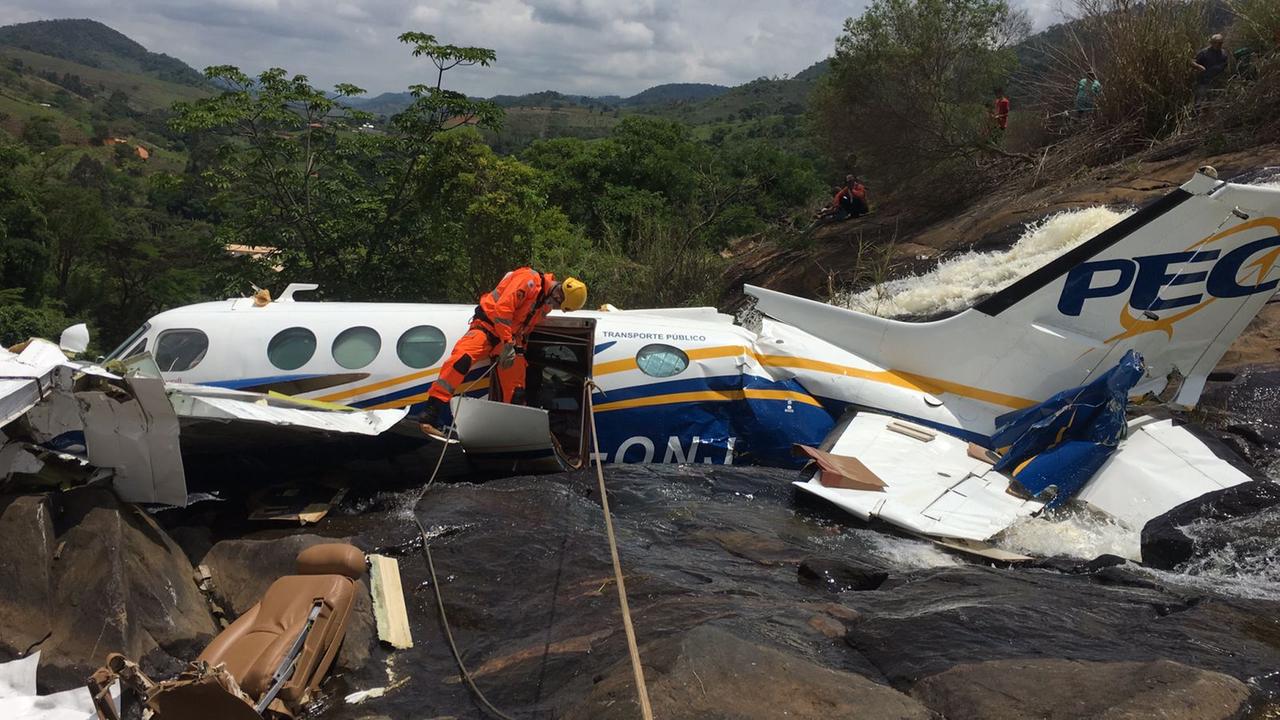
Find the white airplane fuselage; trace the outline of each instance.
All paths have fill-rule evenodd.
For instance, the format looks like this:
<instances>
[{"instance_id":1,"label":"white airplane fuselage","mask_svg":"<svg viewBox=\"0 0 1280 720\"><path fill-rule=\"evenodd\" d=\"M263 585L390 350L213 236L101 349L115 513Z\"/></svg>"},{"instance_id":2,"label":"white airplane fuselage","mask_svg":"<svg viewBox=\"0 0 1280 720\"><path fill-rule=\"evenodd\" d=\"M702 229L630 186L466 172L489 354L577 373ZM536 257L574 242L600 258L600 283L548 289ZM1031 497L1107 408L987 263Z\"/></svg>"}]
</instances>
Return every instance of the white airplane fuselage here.
<instances>
[{"instance_id":1,"label":"white airplane fuselage","mask_svg":"<svg viewBox=\"0 0 1280 720\"><path fill-rule=\"evenodd\" d=\"M1034 405L1063 390L1086 383L1134 349L1144 357L1147 373L1134 392L1160 392L1171 377L1183 377L1176 401L1194 406L1209 374L1232 342L1280 286L1280 189L1230 184L1200 173L1180 188L972 307L947 318L919 323L890 320L748 286L765 316L758 331L735 325L732 318L708 307L550 314L547 347L555 344L557 322L566 327L563 345L546 350L543 406L552 411L581 400L551 391L591 376L601 454L611 462L789 463L793 443L817 445L851 405L903 418L981 443L991 436L1000 414ZM249 297L194 305L159 313L111 355L118 359L145 350L153 354L166 380L268 391L368 409L413 406L423 403L454 342L466 331L474 309L471 305L298 302L287 289L281 300L259 306ZM469 395L488 392L484 368L473 368Z\"/></svg>"},{"instance_id":2,"label":"white airplane fuselage","mask_svg":"<svg viewBox=\"0 0 1280 720\"><path fill-rule=\"evenodd\" d=\"M550 317L594 322L590 373L599 388L592 394L602 455L611 462L688 462L731 464L736 460L789 464L792 443L818 444L850 404L873 407L961 432L968 423L911 380L875 366L803 332L765 319L760 333L733 324L732 318L709 308L663 310L555 313ZM452 345L468 328L474 307L459 305L280 301L259 307L245 298L186 306L158 314L111 355L116 358L151 351L167 381L266 391L367 409L421 406ZM470 373L467 395L487 395L490 383L481 366ZM973 420L986 419L1001 411L957 401Z\"/></svg>"}]
</instances>

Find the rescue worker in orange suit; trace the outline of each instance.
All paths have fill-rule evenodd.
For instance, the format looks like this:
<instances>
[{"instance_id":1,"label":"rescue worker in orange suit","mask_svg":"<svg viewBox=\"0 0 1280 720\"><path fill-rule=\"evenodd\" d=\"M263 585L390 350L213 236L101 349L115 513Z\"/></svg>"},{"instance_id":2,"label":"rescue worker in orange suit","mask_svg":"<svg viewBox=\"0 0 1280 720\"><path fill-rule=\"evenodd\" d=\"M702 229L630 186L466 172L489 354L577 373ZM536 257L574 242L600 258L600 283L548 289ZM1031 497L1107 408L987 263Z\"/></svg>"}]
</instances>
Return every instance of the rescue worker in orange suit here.
<instances>
[{"instance_id":1,"label":"rescue worker in orange suit","mask_svg":"<svg viewBox=\"0 0 1280 720\"><path fill-rule=\"evenodd\" d=\"M453 395L463 389L466 376L473 367L484 361L496 362L495 374L504 402L512 402L523 390L527 366L523 354L530 334L552 309L574 311L583 308L587 297L587 286L572 276L559 283L553 275L522 267L508 273L494 290L481 296L468 330L457 342L430 390L426 407L418 419L425 433L441 437L445 436L438 428L441 416Z\"/></svg>"}]
</instances>

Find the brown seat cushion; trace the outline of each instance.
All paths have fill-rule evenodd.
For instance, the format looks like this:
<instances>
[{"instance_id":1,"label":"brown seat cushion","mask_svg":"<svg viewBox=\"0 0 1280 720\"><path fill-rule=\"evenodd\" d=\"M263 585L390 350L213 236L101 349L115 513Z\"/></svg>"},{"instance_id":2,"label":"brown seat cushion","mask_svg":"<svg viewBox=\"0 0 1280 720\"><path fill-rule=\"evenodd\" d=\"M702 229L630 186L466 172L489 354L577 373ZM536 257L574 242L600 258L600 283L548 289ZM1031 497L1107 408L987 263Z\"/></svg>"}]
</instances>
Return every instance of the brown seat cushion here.
<instances>
[{"instance_id":1,"label":"brown seat cushion","mask_svg":"<svg viewBox=\"0 0 1280 720\"><path fill-rule=\"evenodd\" d=\"M299 575L282 577L271 585L261 600L216 638L198 658L213 665L223 664L245 693L256 699L269 689L271 678L304 628L315 601L322 598L324 603L299 657L295 672L280 693L281 699L291 703L300 700L323 679L343 638L355 596L356 580L364 574L365 556L355 547L345 544L326 544L310 547L297 556Z\"/></svg>"},{"instance_id":2,"label":"brown seat cushion","mask_svg":"<svg viewBox=\"0 0 1280 720\"><path fill-rule=\"evenodd\" d=\"M331 543L312 546L302 551L297 557L297 571L299 575L341 575L356 580L363 576L366 566L365 555L358 549L346 543Z\"/></svg>"}]
</instances>

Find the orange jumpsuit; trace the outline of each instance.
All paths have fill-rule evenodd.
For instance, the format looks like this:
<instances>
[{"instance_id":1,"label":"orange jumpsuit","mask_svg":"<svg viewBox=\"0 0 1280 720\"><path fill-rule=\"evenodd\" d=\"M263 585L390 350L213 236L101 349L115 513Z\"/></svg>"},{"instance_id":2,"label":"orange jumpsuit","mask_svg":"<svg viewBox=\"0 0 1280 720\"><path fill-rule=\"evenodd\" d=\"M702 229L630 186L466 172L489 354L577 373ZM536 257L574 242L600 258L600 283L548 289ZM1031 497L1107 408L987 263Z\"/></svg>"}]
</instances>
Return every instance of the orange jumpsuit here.
<instances>
[{"instance_id":1,"label":"orange jumpsuit","mask_svg":"<svg viewBox=\"0 0 1280 720\"><path fill-rule=\"evenodd\" d=\"M429 392L429 397L447 403L453 395L463 389L466 375L476 365L483 361L495 362L503 344L511 342L519 351L511 367L495 369L504 402L511 402L517 390L524 388L527 365L522 352L532 331L552 308L546 301L555 282L554 275L540 273L525 266L508 273L494 290L481 296L469 329L457 342Z\"/></svg>"}]
</instances>

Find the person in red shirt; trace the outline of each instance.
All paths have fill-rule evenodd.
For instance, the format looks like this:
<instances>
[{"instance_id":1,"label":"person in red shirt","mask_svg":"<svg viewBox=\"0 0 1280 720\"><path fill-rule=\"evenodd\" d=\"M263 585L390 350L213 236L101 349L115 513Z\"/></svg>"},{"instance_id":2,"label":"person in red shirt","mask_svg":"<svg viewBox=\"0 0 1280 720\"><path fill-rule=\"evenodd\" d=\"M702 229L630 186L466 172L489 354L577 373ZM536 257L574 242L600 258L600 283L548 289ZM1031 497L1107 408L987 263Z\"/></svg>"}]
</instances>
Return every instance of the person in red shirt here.
<instances>
[{"instance_id":1,"label":"person in red shirt","mask_svg":"<svg viewBox=\"0 0 1280 720\"><path fill-rule=\"evenodd\" d=\"M994 103L993 118L995 125L997 138L1007 130L1008 118L1010 107L1010 102L1005 93L1003 88L996 88L996 99Z\"/></svg>"},{"instance_id":2,"label":"person in red shirt","mask_svg":"<svg viewBox=\"0 0 1280 720\"><path fill-rule=\"evenodd\" d=\"M496 379L504 402L510 403L524 386L526 367L523 352L530 333L553 309L580 310L586 302L587 290L586 284L573 277L557 282L554 275L523 267L508 273L493 291L481 295L468 331L455 344L449 358L441 367L439 376L430 388L426 406L418 419L424 433L444 437L437 425L452 396L462 389L467 373L476 365L484 361L497 362Z\"/></svg>"},{"instance_id":3,"label":"person in red shirt","mask_svg":"<svg viewBox=\"0 0 1280 720\"><path fill-rule=\"evenodd\" d=\"M869 208L866 199L866 187L852 174L846 176L846 183L837 193L833 201L833 205L837 210L835 220L841 220L868 214Z\"/></svg>"}]
</instances>

